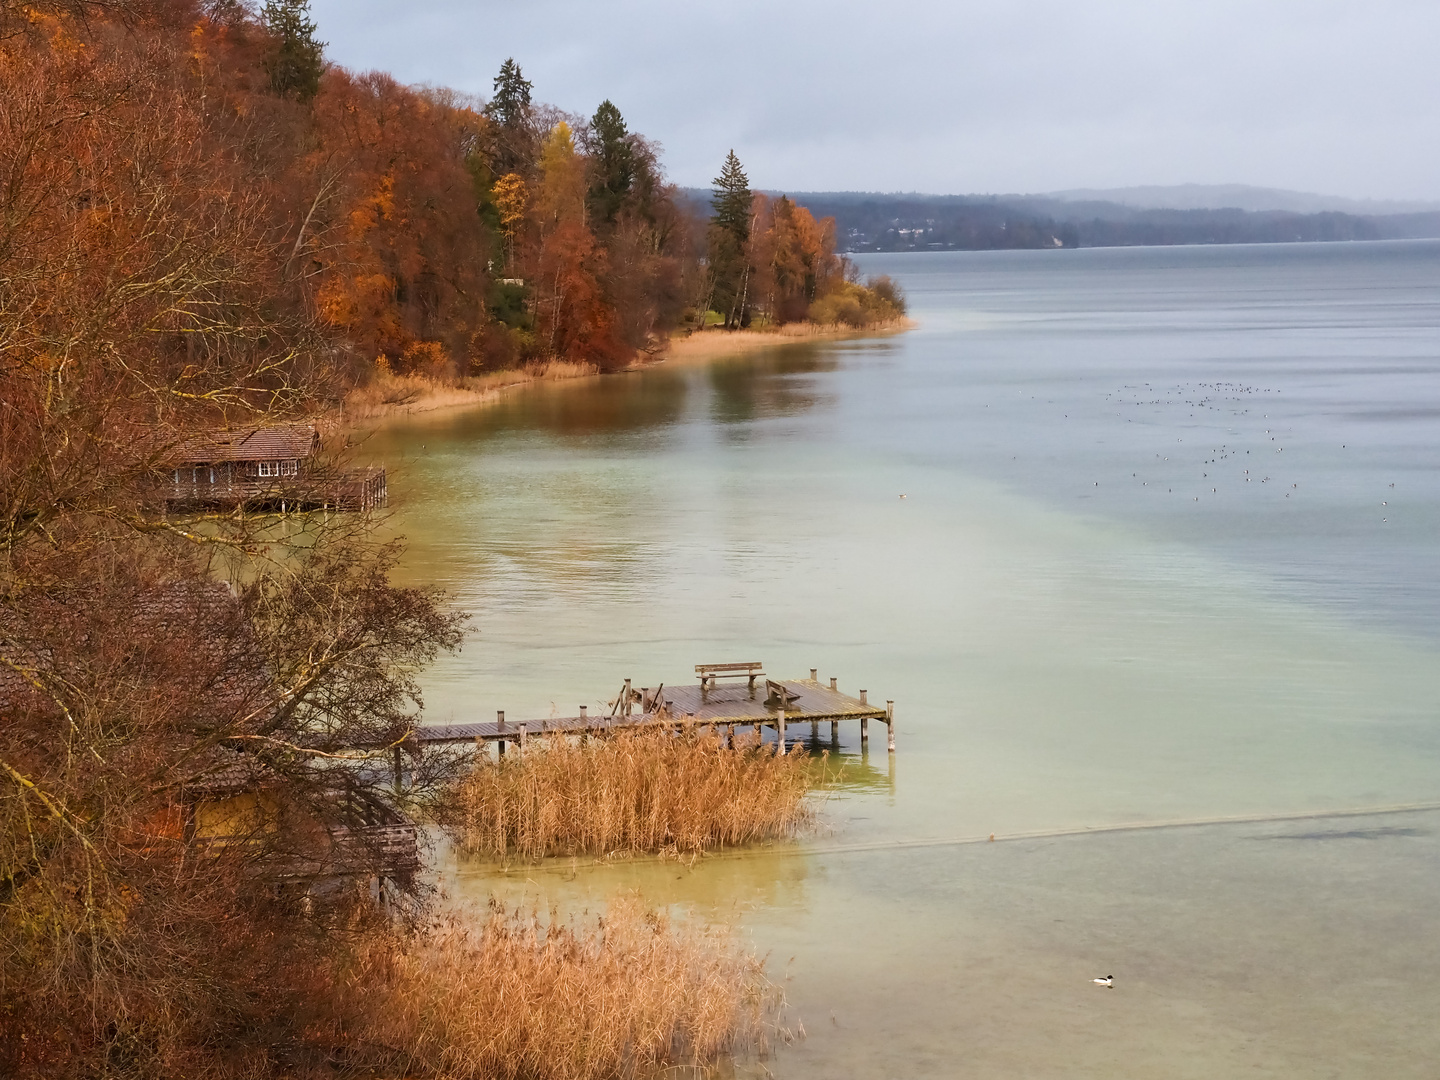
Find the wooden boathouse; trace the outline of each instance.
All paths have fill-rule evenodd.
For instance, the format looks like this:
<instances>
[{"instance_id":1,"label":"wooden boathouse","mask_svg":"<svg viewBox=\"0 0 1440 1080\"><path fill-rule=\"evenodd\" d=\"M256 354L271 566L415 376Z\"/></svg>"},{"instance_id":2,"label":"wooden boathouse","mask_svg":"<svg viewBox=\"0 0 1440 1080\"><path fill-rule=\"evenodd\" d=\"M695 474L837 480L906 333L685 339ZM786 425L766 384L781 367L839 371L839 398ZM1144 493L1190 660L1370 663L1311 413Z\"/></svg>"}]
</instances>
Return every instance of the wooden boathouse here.
<instances>
[{"instance_id":1,"label":"wooden boathouse","mask_svg":"<svg viewBox=\"0 0 1440 1080\"><path fill-rule=\"evenodd\" d=\"M241 508L285 512L323 509L364 511L384 506L388 498L385 469L377 467L337 472L319 464L320 436L313 424L283 427L243 429L207 433L182 442L170 456L170 474L161 480L159 495L167 510L185 511Z\"/></svg>"},{"instance_id":2,"label":"wooden boathouse","mask_svg":"<svg viewBox=\"0 0 1440 1080\"><path fill-rule=\"evenodd\" d=\"M809 722L813 734L822 722L830 723L832 741L837 741L840 722L858 722L862 747L868 745L870 720L885 724L888 753L895 753L894 701L888 700L881 706L868 700L868 690L860 689L854 697L840 691L836 677L823 684L814 668L807 679L773 680L766 677L759 662L696 665L696 681L685 685L634 688L629 678L606 712L592 715L583 704L575 716L533 720L508 720L502 710L494 721L418 727L413 736L412 753L429 746L474 744L479 750L495 743L501 756L509 745L522 752L530 738L581 735L602 735L621 730L658 727L678 732L708 731L734 745L737 730L773 731L776 752L785 753L792 726ZM397 783L402 769L399 749L395 751Z\"/></svg>"}]
</instances>

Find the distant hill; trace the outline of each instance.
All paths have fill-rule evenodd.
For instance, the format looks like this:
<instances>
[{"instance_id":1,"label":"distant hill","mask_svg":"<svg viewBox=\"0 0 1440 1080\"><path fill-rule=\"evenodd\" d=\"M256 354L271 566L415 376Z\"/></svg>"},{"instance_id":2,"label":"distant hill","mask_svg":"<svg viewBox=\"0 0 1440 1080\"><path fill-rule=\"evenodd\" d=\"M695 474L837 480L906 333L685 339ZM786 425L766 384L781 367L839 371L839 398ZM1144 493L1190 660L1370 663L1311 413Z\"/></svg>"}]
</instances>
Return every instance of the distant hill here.
<instances>
[{"instance_id":1,"label":"distant hill","mask_svg":"<svg viewBox=\"0 0 1440 1080\"><path fill-rule=\"evenodd\" d=\"M1076 189L1050 193L1049 198L1070 202L1104 202L1145 209L1201 210L1208 209L1237 209L1254 212L1281 211L1302 214L1336 212L1362 216L1379 216L1440 211L1440 202L1372 200L1363 200L1239 184L1208 185L1184 184L1167 186L1139 186L1109 189Z\"/></svg>"},{"instance_id":2,"label":"distant hill","mask_svg":"<svg viewBox=\"0 0 1440 1080\"><path fill-rule=\"evenodd\" d=\"M1135 188L1101 192L1075 191L1041 195L934 195L914 193L787 192L817 216L836 218L838 247L843 251L974 250L1440 238L1440 203L1368 203L1237 185L1183 185L1172 188ZM709 194L704 189L686 189L685 196L704 206ZM1338 203L1358 207L1383 207L1385 212L1338 210ZM1145 205L1168 200L1178 205ZM1193 205L1243 202L1248 205Z\"/></svg>"}]
</instances>

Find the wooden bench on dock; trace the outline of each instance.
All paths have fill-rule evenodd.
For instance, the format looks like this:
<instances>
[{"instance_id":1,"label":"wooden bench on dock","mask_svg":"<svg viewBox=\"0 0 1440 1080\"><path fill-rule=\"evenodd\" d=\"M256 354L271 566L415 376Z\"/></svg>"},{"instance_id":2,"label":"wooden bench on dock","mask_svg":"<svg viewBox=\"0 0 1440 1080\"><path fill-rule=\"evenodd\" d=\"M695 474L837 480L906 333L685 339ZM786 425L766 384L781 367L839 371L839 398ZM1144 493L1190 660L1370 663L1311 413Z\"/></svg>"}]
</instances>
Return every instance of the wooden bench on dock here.
<instances>
[{"instance_id":1,"label":"wooden bench on dock","mask_svg":"<svg viewBox=\"0 0 1440 1080\"><path fill-rule=\"evenodd\" d=\"M766 697L765 704L768 708L789 709L800 696L799 692L792 690L782 683L766 678Z\"/></svg>"},{"instance_id":2,"label":"wooden bench on dock","mask_svg":"<svg viewBox=\"0 0 1440 1080\"><path fill-rule=\"evenodd\" d=\"M762 662L747 662L745 663L715 664L701 664L694 667L700 680L702 692L708 689L715 680L721 678L735 678L744 677L748 679L748 687L752 692L757 678L764 676Z\"/></svg>"}]
</instances>

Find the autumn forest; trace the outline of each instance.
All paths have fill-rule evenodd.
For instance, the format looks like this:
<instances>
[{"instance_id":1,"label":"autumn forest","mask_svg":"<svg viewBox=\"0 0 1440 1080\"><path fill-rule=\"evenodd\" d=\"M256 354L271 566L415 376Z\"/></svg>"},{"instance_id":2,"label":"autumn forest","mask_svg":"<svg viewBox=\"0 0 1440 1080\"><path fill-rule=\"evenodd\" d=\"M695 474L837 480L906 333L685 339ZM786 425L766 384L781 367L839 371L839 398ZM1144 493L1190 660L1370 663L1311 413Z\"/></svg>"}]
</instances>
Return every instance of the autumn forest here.
<instances>
[{"instance_id":1,"label":"autumn forest","mask_svg":"<svg viewBox=\"0 0 1440 1080\"><path fill-rule=\"evenodd\" d=\"M671 334L705 326L767 326L813 318L856 326L895 319L903 305L886 282L878 295L861 287L835 248L834 225L788 200L755 193L733 153L717 177L713 217L698 215L665 180L658 145L628 128L620 109L607 100L585 118L537 102L519 64L506 60L488 101L444 89L406 87L380 72L356 73L325 63L318 29L299 0L272 0L259 12L235 2L176 2L132 8L128 21L107 20L103 6L79 5L80 17L38 15L6 44L7 121L31 153L15 180L34 183L45 160L68 160L91 134L144 152L102 176L44 177L45 200L90 198L118 208L161 180L179 182L187 197L166 207L232 250L214 254L246 266L254 297L294 327L341 385L363 382L374 370L452 379L547 360L577 361L610 371L655 348Z\"/></svg>"}]
</instances>

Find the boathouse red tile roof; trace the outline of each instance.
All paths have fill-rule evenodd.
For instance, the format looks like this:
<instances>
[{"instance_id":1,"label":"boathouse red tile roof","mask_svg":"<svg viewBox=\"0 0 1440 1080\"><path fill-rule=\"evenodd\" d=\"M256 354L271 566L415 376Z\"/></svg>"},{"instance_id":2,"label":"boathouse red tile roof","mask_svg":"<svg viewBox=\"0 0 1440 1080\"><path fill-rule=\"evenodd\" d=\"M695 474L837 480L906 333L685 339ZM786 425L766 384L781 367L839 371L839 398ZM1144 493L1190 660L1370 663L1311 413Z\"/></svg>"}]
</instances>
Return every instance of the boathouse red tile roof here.
<instances>
[{"instance_id":1,"label":"boathouse red tile roof","mask_svg":"<svg viewBox=\"0 0 1440 1080\"><path fill-rule=\"evenodd\" d=\"M261 428L214 432L188 440L177 449L174 460L179 464L213 464L226 462L296 460L311 457L319 451L321 441L314 425L296 425L285 427Z\"/></svg>"}]
</instances>

